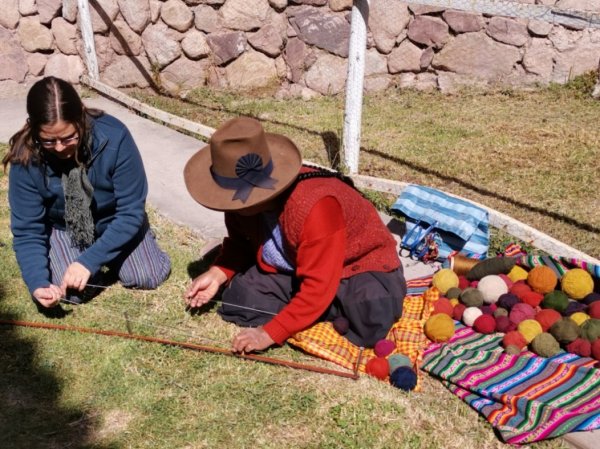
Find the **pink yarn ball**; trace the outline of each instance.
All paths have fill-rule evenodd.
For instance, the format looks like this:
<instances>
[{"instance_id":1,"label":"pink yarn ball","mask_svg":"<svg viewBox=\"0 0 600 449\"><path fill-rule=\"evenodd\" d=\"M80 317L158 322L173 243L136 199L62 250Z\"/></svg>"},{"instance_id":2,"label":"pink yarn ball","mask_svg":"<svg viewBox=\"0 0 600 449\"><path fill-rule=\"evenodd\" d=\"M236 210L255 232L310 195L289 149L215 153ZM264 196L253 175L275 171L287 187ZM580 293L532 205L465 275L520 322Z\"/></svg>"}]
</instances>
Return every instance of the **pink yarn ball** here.
<instances>
[{"instance_id":1,"label":"pink yarn ball","mask_svg":"<svg viewBox=\"0 0 600 449\"><path fill-rule=\"evenodd\" d=\"M518 325L520 322L529 319L534 319L536 312L534 308L527 304L523 303L518 303L513 306L509 314L509 319L514 323Z\"/></svg>"},{"instance_id":2,"label":"pink yarn ball","mask_svg":"<svg viewBox=\"0 0 600 449\"><path fill-rule=\"evenodd\" d=\"M379 357L385 357L390 354L396 349L396 345L393 341L386 339L382 339L375 344L374 349L375 354Z\"/></svg>"}]
</instances>

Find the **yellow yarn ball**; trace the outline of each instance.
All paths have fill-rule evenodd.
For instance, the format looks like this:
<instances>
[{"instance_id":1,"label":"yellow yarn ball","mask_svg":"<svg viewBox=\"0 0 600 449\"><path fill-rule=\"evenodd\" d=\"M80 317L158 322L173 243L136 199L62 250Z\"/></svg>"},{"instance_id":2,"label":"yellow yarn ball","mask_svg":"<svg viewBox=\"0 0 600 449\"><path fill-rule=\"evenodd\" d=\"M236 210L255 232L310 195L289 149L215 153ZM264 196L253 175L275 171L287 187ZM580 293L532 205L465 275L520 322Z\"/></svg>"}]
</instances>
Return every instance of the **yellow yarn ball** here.
<instances>
[{"instance_id":1,"label":"yellow yarn ball","mask_svg":"<svg viewBox=\"0 0 600 449\"><path fill-rule=\"evenodd\" d=\"M426 322L424 328L424 332L429 339L435 342L444 342L449 340L453 336L455 331L454 322L452 318L445 314L437 314L430 317Z\"/></svg>"},{"instance_id":2,"label":"yellow yarn ball","mask_svg":"<svg viewBox=\"0 0 600 449\"><path fill-rule=\"evenodd\" d=\"M528 343L532 343L531 342L535 337L543 332L543 330L540 323L533 319L529 319L520 322L517 327L517 329L523 336Z\"/></svg>"},{"instance_id":3,"label":"yellow yarn ball","mask_svg":"<svg viewBox=\"0 0 600 449\"><path fill-rule=\"evenodd\" d=\"M444 295L449 289L454 287L458 287L459 283L458 277L456 273L450 269L444 268L435 273L432 279L432 285L436 287Z\"/></svg>"},{"instance_id":4,"label":"yellow yarn ball","mask_svg":"<svg viewBox=\"0 0 600 449\"><path fill-rule=\"evenodd\" d=\"M454 298L449 300L451 305L454 307L461 302L459 300L458 298Z\"/></svg>"},{"instance_id":5,"label":"yellow yarn ball","mask_svg":"<svg viewBox=\"0 0 600 449\"><path fill-rule=\"evenodd\" d=\"M573 313L570 317L570 319L574 321L580 326L585 322L590 319L589 315L583 312L575 312L577 313Z\"/></svg>"},{"instance_id":6,"label":"yellow yarn ball","mask_svg":"<svg viewBox=\"0 0 600 449\"><path fill-rule=\"evenodd\" d=\"M594 286L594 282L590 273L580 268L575 268L566 272L561 279L561 284L563 292L567 294L570 298L578 300L582 299L588 294L593 292Z\"/></svg>"},{"instance_id":7,"label":"yellow yarn ball","mask_svg":"<svg viewBox=\"0 0 600 449\"><path fill-rule=\"evenodd\" d=\"M522 280L526 280L528 275L527 271L521 267L517 265L515 265L510 271L507 275L508 277L512 282L516 282Z\"/></svg>"}]
</instances>

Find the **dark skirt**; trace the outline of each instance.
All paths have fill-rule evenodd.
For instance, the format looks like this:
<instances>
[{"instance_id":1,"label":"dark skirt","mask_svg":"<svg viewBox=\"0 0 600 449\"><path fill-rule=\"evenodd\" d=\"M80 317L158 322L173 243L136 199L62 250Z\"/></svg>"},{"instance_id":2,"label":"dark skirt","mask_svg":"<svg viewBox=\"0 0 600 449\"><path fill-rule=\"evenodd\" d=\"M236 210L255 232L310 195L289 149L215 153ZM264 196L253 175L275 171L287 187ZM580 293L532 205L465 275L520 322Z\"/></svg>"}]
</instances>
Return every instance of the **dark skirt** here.
<instances>
[{"instance_id":1,"label":"dark skirt","mask_svg":"<svg viewBox=\"0 0 600 449\"><path fill-rule=\"evenodd\" d=\"M340 316L347 318L349 322L349 329L345 336L355 345L372 348L378 340L385 338L390 328L400 317L402 313L403 300L406 294L406 282L401 268L390 273L376 272L361 273L341 281L334 300L318 321L330 321ZM245 272L235 276L223 293L223 303L217 311L224 320L241 326L254 327L265 324L287 304L299 289L299 280L292 275L280 273L274 274L262 272L256 265Z\"/></svg>"}]
</instances>

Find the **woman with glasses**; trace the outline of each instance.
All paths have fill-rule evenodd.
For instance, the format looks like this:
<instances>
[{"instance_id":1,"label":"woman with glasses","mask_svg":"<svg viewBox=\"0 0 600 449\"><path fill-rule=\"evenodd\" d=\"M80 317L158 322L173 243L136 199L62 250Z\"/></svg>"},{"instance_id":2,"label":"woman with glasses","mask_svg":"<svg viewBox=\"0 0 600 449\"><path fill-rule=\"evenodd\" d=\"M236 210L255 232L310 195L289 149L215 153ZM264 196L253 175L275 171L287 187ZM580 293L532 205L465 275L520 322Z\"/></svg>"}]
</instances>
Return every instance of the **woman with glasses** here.
<instances>
[{"instance_id":1,"label":"woman with glasses","mask_svg":"<svg viewBox=\"0 0 600 449\"><path fill-rule=\"evenodd\" d=\"M9 198L14 250L25 282L39 310L51 314L60 311L59 301L80 302L94 295L111 278L118 278L125 287L151 289L161 284L170 273L170 259L158 246L150 229L145 209L147 181L140 154L130 133L123 123L102 111L86 108L72 85L58 78L46 77L32 85L27 97L27 120L23 128L11 137L9 150L2 162L5 170L9 164Z\"/></svg>"}]
</instances>

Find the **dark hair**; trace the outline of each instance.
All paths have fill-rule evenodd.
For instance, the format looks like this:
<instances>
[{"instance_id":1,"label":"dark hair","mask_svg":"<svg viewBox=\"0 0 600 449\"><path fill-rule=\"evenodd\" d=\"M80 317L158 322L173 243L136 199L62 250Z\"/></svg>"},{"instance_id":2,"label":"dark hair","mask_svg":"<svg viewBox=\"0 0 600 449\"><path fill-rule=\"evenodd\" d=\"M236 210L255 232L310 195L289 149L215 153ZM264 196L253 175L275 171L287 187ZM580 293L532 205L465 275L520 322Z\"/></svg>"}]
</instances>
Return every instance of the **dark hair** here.
<instances>
[{"instance_id":1,"label":"dark hair","mask_svg":"<svg viewBox=\"0 0 600 449\"><path fill-rule=\"evenodd\" d=\"M63 121L74 125L80 138L74 160L79 164L85 163L87 158L87 142L90 129L90 117L101 115L102 111L94 110L89 110L85 107L73 85L59 78L50 76L37 81L30 89L27 96L27 108L28 118L26 124L9 139L10 148L2 161L5 171L8 163L17 163L25 165L32 163L40 163L42 156L39 141L39 133L42 126L52 124Z\"/></svg>"}]
</instances>

